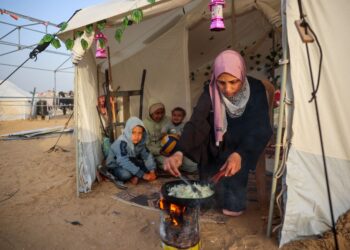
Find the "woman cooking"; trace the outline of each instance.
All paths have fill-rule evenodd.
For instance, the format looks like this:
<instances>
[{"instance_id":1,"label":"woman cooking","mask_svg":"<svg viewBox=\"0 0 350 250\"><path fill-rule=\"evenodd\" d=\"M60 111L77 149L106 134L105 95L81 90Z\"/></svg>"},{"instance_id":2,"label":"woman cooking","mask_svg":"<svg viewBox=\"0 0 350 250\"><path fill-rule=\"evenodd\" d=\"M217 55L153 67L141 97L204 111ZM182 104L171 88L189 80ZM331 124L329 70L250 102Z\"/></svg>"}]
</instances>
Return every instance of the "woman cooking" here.
<instances>
[{"instance_id":1,"label":"woman cooking","mask_svg":"<svg viewBox=\"0 0 350 250\"><path fill-rule=\"evenodd\" d=\"M216 187L218 201L223 213L230 216L240 216L246 208L246 194L249 170L254 169L260 155L264 149L272 134L272 129L269 122L268 105L265 89L261 81L246 76L246 69L244 60L237 51L227 50L218 55L214 62L213 73L210 84L206 86L196 106L190 119L185 126L178 145L178 151L164 161L164 169L176 176L180 175L179 169L185 156L198 163L200 178L207 179L220 170L224 176Z\"/></svg>"}]
</instances>

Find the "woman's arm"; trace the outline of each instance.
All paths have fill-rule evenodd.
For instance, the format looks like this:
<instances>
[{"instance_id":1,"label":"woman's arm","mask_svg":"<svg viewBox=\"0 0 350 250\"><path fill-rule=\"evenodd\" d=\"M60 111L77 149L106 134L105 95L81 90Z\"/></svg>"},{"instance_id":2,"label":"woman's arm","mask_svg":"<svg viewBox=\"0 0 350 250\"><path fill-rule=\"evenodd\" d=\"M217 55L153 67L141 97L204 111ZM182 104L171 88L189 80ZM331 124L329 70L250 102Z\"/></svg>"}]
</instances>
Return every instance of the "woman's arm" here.
<instances>
[{"instance_id":1,"label":"woman's arm","mask_svg":"<svg viewBox=\"0 0 350 250\"><path fill-rule=\"evenodd\" d=\"M177 150L171 157L165 158L164 163L164 170L169 171L172 175L177 176L181 175L178 169L182 164L184 154L189 158L194 161L198 163L200 159L203 145L204 147L208 146L204 142L208 142L208 138L210 130L210 126L208 122L208 117L210 113L211 106L211 102L208 89L202 93L199 99L191 117L184 127L183 132L177 145Z\"/></svg>"},{"instance_id":2,"label":"woman's arm","mask_svg":"<svg viewBox=\"0 0 350 250\"><path fill-rule=\"evenodd\" d=\"M178 149L183 152L185 156L198 163L200 159L201 149L204 146L206 147L207 145L202 145L208 142L208 138L210 131L210 125L208 119L210 113L211 107L211 101L208 89L206 87L196 105L194 109L191 117L189 121L185 125L178 144Z\"/></svg>"}]
</instances>

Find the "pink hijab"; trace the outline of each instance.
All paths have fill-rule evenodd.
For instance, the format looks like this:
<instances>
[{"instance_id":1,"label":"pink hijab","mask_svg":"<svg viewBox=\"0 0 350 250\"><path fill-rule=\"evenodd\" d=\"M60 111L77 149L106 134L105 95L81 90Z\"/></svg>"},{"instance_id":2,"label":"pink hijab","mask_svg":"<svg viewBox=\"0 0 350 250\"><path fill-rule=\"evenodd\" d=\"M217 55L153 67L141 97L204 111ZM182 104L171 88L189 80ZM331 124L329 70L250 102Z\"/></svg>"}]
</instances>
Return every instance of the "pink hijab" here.
<instances>
[{"instance_id":1,"label":"pink hijab","mask_svg":"<svg viewBox=\"0 0 350 250\"><path fill-rule=\"evenodd\" d=\"M216 145L218 145L223 140L223 136L226 131L224 124L226 117L224 117L223 112L224 112L222 103L221 96L220 92L216 83L216 78L223 73L228 73L240 79L243 84L246 80L246 69L244 60L241 55L237 52L232 50L227 50L220 53L216 58L214 62L213 69L214 70L209 87L210 93L214 114L214 126Z\"/></svg>"}]
</instances>

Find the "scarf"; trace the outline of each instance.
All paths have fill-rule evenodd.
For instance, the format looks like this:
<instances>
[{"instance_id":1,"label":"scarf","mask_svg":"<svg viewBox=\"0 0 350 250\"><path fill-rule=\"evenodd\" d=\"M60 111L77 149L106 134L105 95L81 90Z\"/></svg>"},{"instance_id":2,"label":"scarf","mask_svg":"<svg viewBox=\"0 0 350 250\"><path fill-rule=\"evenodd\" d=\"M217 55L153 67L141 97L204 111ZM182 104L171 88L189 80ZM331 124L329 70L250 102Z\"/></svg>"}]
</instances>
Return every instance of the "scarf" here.
<instances>
[{"instance_id":1,"label":"scarf","mask_svg":"<svg viewBox=\"0 0 350 250\"><path fill-rule=\"evenodd\" d=\"M244 111L250 95L250 89L249 84L246 77L246 71L244 59L242 57L238 52L231 50L226 50L219 54L215 59L213 67L214 71L212 75L211 80L209 87L210 95L214 113L214 128L216 145L218 146L223 139L223 136L227 129L227 122L226 111L230 117L238 117L242 115ZM219 90L216 81L217 76L219 76L223 73L228 73L238 78L243 84L243 85L240 91L232 97L228 98L222 95Z\"/></svg>"}]
</instances>

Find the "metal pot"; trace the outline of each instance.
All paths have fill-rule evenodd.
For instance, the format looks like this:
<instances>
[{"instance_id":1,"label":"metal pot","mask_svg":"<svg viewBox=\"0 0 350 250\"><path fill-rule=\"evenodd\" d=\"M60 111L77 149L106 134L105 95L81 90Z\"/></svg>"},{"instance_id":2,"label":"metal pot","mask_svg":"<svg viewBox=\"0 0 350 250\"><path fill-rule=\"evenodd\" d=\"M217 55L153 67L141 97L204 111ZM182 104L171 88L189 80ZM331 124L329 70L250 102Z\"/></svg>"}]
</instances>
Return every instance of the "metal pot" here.
<instances>
[{"instance_id":1,"label":"metal pot","mask_svg":"<svg viewBox=\"0 0 350 250\"><path fill-rule=\"evenodd\" d=\"M212 199L214 195L214 193L210 196L203 198L180 198L168 195L170 188L171 188L176 185L183 184L185 183L181 180L177 180L175 181L171 181L166 183L162 185L161 189L161 193L164 199L169 202L188 207L195 207L200 205L206 203ZM206 183L204 183L199 181L190 180L188 181L192 184L198 183L202 185Z\"/></svg>"}]
</instances>

